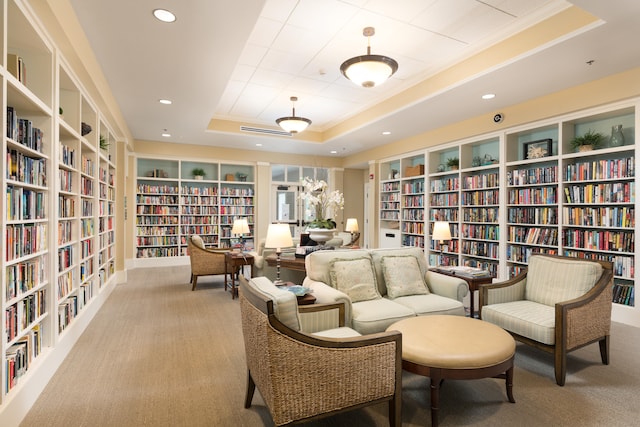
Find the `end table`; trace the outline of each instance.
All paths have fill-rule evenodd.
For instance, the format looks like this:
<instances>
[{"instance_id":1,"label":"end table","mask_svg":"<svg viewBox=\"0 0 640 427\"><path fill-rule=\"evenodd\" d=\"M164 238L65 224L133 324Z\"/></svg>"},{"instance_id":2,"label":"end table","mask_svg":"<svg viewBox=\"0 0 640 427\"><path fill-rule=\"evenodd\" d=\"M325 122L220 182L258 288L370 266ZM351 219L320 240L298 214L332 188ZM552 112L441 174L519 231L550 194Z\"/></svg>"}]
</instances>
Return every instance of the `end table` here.
<instances>
[{"instance_id":1,"label":"end table","mask_svg":"<svg viewBox=\"0 0 640 427\"><path fill-rule=\"evenodd\" d=\"M250 277L254 277L254 259L253 255L241 252L227 251L229 252L225 252L225 280L224 278L225 292L227 289L227 275L231 274L231 289L232 299L234 299L238 294L236 283L236 279L237 279L241 269L246 265L250 266Z\"/></svg>"}]
</instances>

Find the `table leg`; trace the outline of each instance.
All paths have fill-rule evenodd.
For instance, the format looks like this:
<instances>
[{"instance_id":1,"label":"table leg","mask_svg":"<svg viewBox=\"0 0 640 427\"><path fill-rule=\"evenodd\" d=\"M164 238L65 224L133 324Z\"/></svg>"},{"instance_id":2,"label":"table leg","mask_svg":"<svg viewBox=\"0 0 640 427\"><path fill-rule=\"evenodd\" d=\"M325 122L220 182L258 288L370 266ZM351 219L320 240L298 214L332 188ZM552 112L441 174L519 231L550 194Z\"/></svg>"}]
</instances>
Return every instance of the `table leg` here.
<instances>
[{"instance_id":1,"label":"table leg","mask_svg":"<svg viewBox=\"0 0 640 427\"><path fill-rule=\"evenodd\" d=\"M474 290L472 290L470 289L470 311L470 318L474 318L475 317L474 310L475 303L474 302Z\"/></svg>"},{"instance_id":2,"label":"table leg","mask_svg":"<svg viewBox=\"0 0 640 427\"><path fill-rule=\"evenodd\" d=\"M431 421L432 427L437 427L438 425L439 396L439 391L441 384L442 377L440 372L436 369L431 369L430 376L431 382L430 386L431 414Z\"/></svg>"}]
</instances>

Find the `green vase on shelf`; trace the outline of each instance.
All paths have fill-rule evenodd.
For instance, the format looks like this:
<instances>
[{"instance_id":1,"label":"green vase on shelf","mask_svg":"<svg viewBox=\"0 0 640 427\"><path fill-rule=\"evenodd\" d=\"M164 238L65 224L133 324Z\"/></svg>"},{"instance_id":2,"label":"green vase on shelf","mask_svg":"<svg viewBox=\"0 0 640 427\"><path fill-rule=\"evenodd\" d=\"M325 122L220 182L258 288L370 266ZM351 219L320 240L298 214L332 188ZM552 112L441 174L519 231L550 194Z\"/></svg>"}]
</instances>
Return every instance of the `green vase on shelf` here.
<instances>
[{"instance_id":1,"label":"green vase on shelf","mask_svg":"<svg viewBox=\"0 0 640 427\"><path fill-rule=\"evenodd\" d=\"M610 147L614 147L623 146L625 143L624 136L621 123L617 125L612 126L612 130L610 138L609 145Z\"/></svg>"}]
</instances>

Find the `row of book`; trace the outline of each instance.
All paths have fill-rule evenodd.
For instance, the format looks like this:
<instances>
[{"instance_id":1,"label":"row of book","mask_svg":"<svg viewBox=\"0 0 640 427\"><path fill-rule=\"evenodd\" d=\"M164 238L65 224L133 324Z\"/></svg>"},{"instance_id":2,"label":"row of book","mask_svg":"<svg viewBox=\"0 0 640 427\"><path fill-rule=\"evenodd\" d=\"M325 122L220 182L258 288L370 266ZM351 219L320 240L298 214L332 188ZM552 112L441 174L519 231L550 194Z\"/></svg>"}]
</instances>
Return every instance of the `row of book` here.
<instances>
[{"instance_id":1,"label":"row of book","mask_svg":"<svg viewBox=\"0 0 640 427\"><path fill-rule=\"evenodd\" d=\"M558 246L558 230L555 228L522 227L509 227L509 241L515 243L523 243L535 245Z\"/></svg>"},{"instance_id":2,"label":"row of book","mask_svg":"<svg viewBox=\"0 0 640 427\"><path fill-rule=\"evenodd\" d=\"M6 287L5 291L6 301L8 301L39 286L45 282L45 263L42 257L6 266Z\"/></svg>"},{"instance_id":3,"label":"row of book","mask_svg":"<svg viewBox=\"0 0 640 427\"><path fill-rule=\"evenodd\" d=\"M574 181L595 180L610 179L629 178L635 176L635 159L632 155L631 157L621 159L597 160L589 162L578 162L574 164L566 166L564 174L565 181Z\"/></svg>"},{"instance_id":4,"label":"row of book","mask_svg":"<svg viewBox=\"0 0 640 427\"><path fill-rule=\"evenodd\" d=\"M27 330L30 325L38 320L46 311L46 289L40 289L26 296L21 300L5 309L5 328L7 335L7 342L10 342L20 335L23 331Z\"/></svg>"},{"instance_id":5,"label":"row of book","mask_svg":"<svg viewBox=\"0 0 640 427\"><path fill-rule=\"evenodd\" d=\"M557 214L558 210L557 207L510 207L507 211L507 221L510 223L524 224L541 225L557 225L558 221Z\"/></svg>"},{"instance_id":6,"label":"row of book","mask_svg":"<svg viewBox=\"0 0 640 427\"><path fill-rule=\"evenodd\" d=\"M407 195L424 193L424 181L420 180L404 183L402 187L403 191L403 194L407 194Z\"/></svg>"},{"instance_id":7,"label":"row of book","mask_svg":"<svg viewBox=\"0 0 640 427\"><path fill-rule=\"evenodd\" d=\"M553 166L519 170L517 169L509 171L507 175L508 185L527 185L550 184L557 183L558 169L558 165Z\"/></svg>"},{"instance_id":8,"label":"row of book","mask_svg":"<svg viewBox=\"0 0 640 427\"><path fill-rule=\"evenodd\" d=\"M495 205L499 204L499 190L483 190L481 191L475 191L462 193L462 204L468 206L476 206Z\"/></svg>"},{"instance_id":9,"label":"row of book","mask_svg":"<svg viewBox=\"0 0 640 427\"><path fill-rule=\"evenodd\" d=\"M143 195L138 194L136 200L136 204L140 205L141 204L146 204L155 205L159 204L164 205L178 205L179 201L178 196L164 195L157 196Z\"/></svg>"},{"instance_id":10,"label":"row of book","mask_svg":"<svg viewBox=\"0 0 640 427\"><path fill-rule=\"evenodd\" d=\"M18 181L23 183L46 187L47 183L46 163L46 159L28 156L21 152L13 149L8 149L6 155L6 177L11 180Z\"/></svg>"},{"instance_id":11,"label":"row of book","mask_svg":"<svg viewBox=\"0 0 640 427\"><path fill-rule=\"evenodd\" d=\"M635 228L635 209L632 207L563 207L563 222L567 225L571 225L597 227Z\"/></svg>"},{"instance_id":12,"label":"row of book","mask_svg":"<svg viewBox=\"0 0 640 427\"><path fill-rule=\"evenodd\" d=\"M493 223L497 223L499 219L499 208L495 207L484 207L480 208L463 208L463 222L478 222Z\"/></svg>"},{"instance_id":13,"label":"row of book","mask_svg":"<svg viewBox=\"0 0 640 427\"><path fill-rule=\"evenodd\" d=\"M9 261L46 250L47 246L47 225L42 223L34 224L8 224L6 227L6 260Z\"/></svg>"},{"instance_id":14,"label":"row of book","mask_svg":"<svg viewBox=\"0 0 640 427\"><path fill-rule=\"evenodd\" d=\"M435 180L431 181L430 188L431 193L444 192L454 191L458 191L460 187L460 181L458 177L454 177L450 178L442 178Z\"/></svg>"},{"instance_id":15,"label":"row of book","mask_svg":"<svg viewBox=\"0 0 640 427\"><path fill-rule=\"evenodd\" d=\"M414 195L412 196L405 196L403 197L402 206L405 207L423 207L424 205L424 199L423 195Z\"/></svg>"},{"instance_id":16,"label":"row of book","mask_svg":"<svg viewBox=\"0 0 640 427\"><path fill-rule=\"evenodd\" d=\"M544 205L557 204L558 199L556 187L540 187L538 188L531 188L511 189L508 193L508 203L515 205L546 204Z\"/></svg>"},{"instance_id":17,"label":"row of book","mask_svg":"<svg viewBox=\"0 0 640 427\"><path fill-rule=\"evenodd\" d=\"M483 174L463 177L462 182L462 189L469 190L488 188L495 188L500 186L499 173L486 173L488 174Z\"/></svg>"},{"instance_id":18,"label":"row of book","mask_svg":"<svg viewBox=\"0 0 640 427\"><path fill-rule=\"evenodd\" d=\"M635 305L634 297L635 289L635 285L621 284L614 284L613 289L613 302L619 304L631 306Z\"/></svg>"},{"instance_id":19,"label":"row of book","mask_svg":"<svg viewBox=\"0 0 640 427\"><path fill-rule=\"evenodd\" d=\"M565 256L575 257L579 258L600 260L612 262L614 275L628 279L634 279L634 257L630 256L591 252L580 251L576 250L565 250L563 254Z\"/></svg>"},{"instance_id":20,"label":"row of book","mask_svg":"<svg viewBox=\"0 0 640 427\"><path fill-rule=\"evenodd\" d=\"M579 185L573 185L565 187L565 201L568 203L595 203L599 204L612 203L635 203L635 182L617 182L615 183L587 184Z\"/></svg>"},{"instance_id":21,"label":"row of book","mask_svg":"<svg viewBox=\"0 0 640 427\"><path fill-rule=\"evenodd\" d=\"M25 188L8 185L6 192L7 214L7 220L29 220L42 219L46 217L46 196L44 192Z\"/></svg>"},{"instance_id":22,"label":"row of book","mask_svg":"<svg viewBox=\"0 0 640 427\"><path fill-rule=\"evenodd\" d=\"M41 353L42 347L42 335L40 329L40 325L34 325L26 334L8 348L6 352L5 367L6 371L5 392L8 392L18 384L19 378L27 372L30 364Z\"/></svg>"},{"instance_id":23,"label":"row of book","mask_svg":"<svg viewBox=\"0 0 640 427\"><path fill-rule=\"evenodd\" d=\"M462 237L465 238L481 239L490 240L499 240L499 226L495 225L486 225L466 224L462 224Z\"/></svg>"},{"instance_id":24,"label":"row of book","mask_svg":"<svg viewBox=\"0 0 640 427\"><path fill-rule=\"evenodd\" d=\"M635 234L633 231L627 232L620 232L605 230L587 230L565 229L563 232L563 241L565 246L587 249L609 251L617 251L631 253L635 251L634 246Z\"/></svg>"},{"instance_id":25,"label":"row of book","mask_svg":"<svg viewBox=\"0 0 640 427\"><path fill-rule=\"evenodd\" d=\"M179 187L170 185L144 184L140 183L137 186L137 194L179 194Z\"/></svg>"},{"instance_id":26,"label":"row of book","mask_svg":"<svg viewBox=\"0 0 640 427\"><path fill-rule=\"evenodd\" d=\"M28 148L41 153L43 149L43 134L42 130L34 126L31 120L18 118L16 113L13 107L7 106L7 137L20 144Z\"/></svg>"},{"instance_id":27,"label":"row of book","mask_svg":"<svg viewBox=\"0 0 640 427\"><path fill-rule=\"evenodd\" d=\"M495 259L498 259L499 255L499 244L497 243L486 242L470 241L464 240L461 247L464 254L469 255L478 256Z\"/></svg>"}]
</instances>

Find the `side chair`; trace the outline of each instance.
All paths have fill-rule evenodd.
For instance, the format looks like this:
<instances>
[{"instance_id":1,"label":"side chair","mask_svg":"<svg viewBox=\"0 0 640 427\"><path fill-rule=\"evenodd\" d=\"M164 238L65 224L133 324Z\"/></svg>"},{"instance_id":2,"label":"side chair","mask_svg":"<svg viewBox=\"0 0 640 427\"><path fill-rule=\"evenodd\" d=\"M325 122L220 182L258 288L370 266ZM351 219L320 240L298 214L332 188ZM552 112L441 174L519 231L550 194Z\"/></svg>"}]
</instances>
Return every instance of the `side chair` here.
<instances>
[{"instance_id":1,"label":"side chair","mask_svg":"<svg viewBox=\"0 0 640 427\"><path fill-rule=\"evenodd\" d=\"M225 253L227 249L220 250L206 249L201 237L197 235L193 235L188 237L188 251L190 260L191 272L191 277L190 281L192 285L192 292L196 289L198 277L209 275L225 275Z\"/></svg>"}]
</instances>

